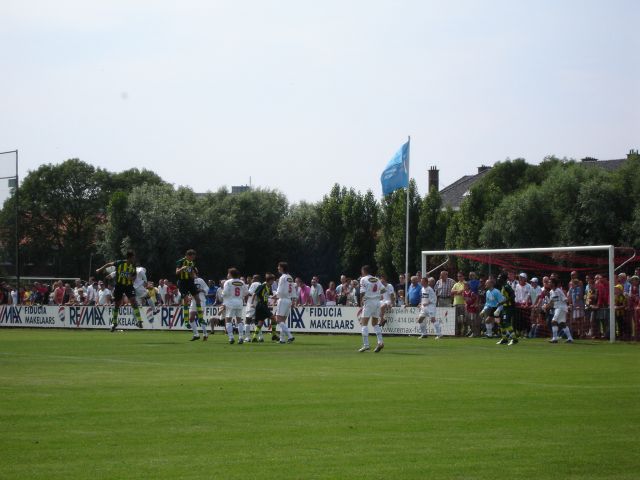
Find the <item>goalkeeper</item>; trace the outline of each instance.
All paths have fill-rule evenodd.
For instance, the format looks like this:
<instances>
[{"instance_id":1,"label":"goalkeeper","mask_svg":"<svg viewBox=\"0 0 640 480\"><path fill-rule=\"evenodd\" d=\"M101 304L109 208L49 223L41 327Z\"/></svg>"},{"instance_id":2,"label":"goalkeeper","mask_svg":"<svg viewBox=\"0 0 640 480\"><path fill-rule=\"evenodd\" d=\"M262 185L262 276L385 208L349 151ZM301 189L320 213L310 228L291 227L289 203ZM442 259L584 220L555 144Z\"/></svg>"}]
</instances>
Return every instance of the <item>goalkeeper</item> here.
<instances>
[{"instance_id":1,"label":"goalkeeper","mask_svg":"<svg viewBox=\"0 0 640 480\"><path fill-rule=\"evenodd\" d=\"M503 298L498 309L500 312L496 311L493 315L501 317L499 321L501 333L501 339L496 343L502 345L506 344L511 345L518 343L518 339L515 337L513 327L513 320L515 312L515 293L508 279L508 274L504 272L499 275L496 285L496 287L501 289L500 292Z\"/></svg>"},{"instance_id":2,"label":"goalkeeper","mask_svg":"<svg viewBox=\"0 0 640 480\"><path fill-rule=\"evenodd\" d=\"M483 309L480 313L480 316L484 321L486 329L486 336L489 338L493 338L493 333L494 317L499 317L501 309L500 303L505 299L502 294L495 286L495 282L493 278L489 278L485 284L485 304Z\"/></svg>"}]
</instances>

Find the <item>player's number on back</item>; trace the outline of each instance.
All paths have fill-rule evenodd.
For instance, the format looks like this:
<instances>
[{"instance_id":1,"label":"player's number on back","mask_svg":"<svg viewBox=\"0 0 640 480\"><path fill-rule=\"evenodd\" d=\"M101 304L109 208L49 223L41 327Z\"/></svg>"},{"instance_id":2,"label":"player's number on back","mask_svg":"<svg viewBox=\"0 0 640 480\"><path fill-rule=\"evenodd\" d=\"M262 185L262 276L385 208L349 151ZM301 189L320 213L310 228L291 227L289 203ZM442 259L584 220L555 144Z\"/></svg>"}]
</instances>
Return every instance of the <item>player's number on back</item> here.
<instances>
[{"instance_id":1,"label":"player's number on back","mask_svg":"<svg viewBox=\"0 0 640 480\"><path fill-rule=\"evenodd\" d=\"M373 291L374 293L377 292L378 287L377 284L374 284L373 287Z\"/></svg>"},{"instance_id":2,"label":"player's number on back","mask_svg":"<svg viewBox=\"0 0 640 480\"><path fill-rule=\"evenodd\" d=\"M235 287L235 296L238 297L241 295L241 291L240 287Z\"/></svg>"}]
</instances>

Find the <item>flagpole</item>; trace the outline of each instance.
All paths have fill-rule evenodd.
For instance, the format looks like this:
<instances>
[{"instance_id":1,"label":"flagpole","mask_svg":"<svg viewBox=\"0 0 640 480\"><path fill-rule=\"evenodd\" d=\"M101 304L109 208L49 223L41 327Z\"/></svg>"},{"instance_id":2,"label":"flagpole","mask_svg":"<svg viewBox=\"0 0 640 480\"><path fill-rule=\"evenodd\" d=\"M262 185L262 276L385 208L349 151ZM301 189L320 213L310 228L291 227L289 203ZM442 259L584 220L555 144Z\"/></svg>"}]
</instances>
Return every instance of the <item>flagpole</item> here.
<instances>
[{"instance_id":1,"label":"flagpole","mask_svg":"<svg viewBox=\"0 0 640 480\"><path fill-rule=\"evenodd\" d=\"M410 180L410 136L408 137L407 160L407 176L406 199L406 211L405 248L405 300L408 305L408 293L409 273L408 269L409 259L409 227L410 213L409 204L410 198L409 194Z\"/></svg>"}]
</instances>

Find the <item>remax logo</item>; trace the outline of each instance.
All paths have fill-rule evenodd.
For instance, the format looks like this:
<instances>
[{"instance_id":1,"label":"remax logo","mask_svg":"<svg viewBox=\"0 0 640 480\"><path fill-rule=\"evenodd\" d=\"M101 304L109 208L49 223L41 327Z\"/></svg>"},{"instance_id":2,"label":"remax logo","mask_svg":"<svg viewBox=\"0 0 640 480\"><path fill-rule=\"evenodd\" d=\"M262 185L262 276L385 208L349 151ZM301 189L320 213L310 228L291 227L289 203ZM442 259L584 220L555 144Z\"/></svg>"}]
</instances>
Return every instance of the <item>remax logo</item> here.
<instances>
[{"instance_id":1,"label":"remax logo","mask_svg":"<svg viewBox=\"0 0 640 480\"><path fill-rule=\"evenodd\" d=\"M104 317L105 307L88 307L69 307L69 323L78 327L83 325L100 326L106 326L105 318Z\"/></svg>"},{"instance_id":2,"label":"remax logo","mask_svg":"<svg viewBox=\"0 0 640 480\"><path fill-rule=\"evenodd\" d=\"M21 307L17 307L5 305L1 305L0 308L0 323L15 324L22 324L21 311Z\"/></svg>"},{"instance_id":3,"label":"remax logo","mask_svg":"<svg viewBox=\"0 0 640 480\"><path fill-rule=\"evenodd\" d=\"M161 326L166 327L170 329L182 326L183 322L183 307L163 307L161 310Z\"/></svg>"},{"instance_id":4,"label":"remax logo","mask_svg":"<svg viewBox=\"0 0 640 480\"><path fill-rule=\"evenodd\" d=\"M288 324L289 328L305 328L305 325L303 321L303 316L305 309L304 307L302 308L292 308L290 312Z\"/></svg>"}]
</instances>

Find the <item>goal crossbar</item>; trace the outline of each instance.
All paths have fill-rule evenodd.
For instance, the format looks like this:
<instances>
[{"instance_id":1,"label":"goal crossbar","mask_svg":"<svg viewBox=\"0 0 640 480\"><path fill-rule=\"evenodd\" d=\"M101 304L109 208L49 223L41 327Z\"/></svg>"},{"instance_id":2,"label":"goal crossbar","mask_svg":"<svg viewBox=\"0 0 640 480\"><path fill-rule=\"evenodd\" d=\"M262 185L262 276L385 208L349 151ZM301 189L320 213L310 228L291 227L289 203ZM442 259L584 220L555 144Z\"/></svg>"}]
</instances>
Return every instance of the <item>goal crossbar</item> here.
<instances>
[{"instance_id":1,"label":"goal crossbar","mask_svg":"<svg viewBox=\"0 0 640 480\"><path fill-rule=\"evenodd\" d=\"M614 288L615 284L615 267L614 263L615 247L612 245L599 245L595 246L576 246L554 247L517 248L501 249L481 249L459 250L433 250L421 252L422 267L421 272L426 275L427 267L427 259L429 256L452 255L464 255L479 254L483 255L500 254L535 253L569 252L586 251L608 251L608 257L609 298L609 342L615 342L615 304L614 300L615 296Z\"/></svg>"}]
</instances>

